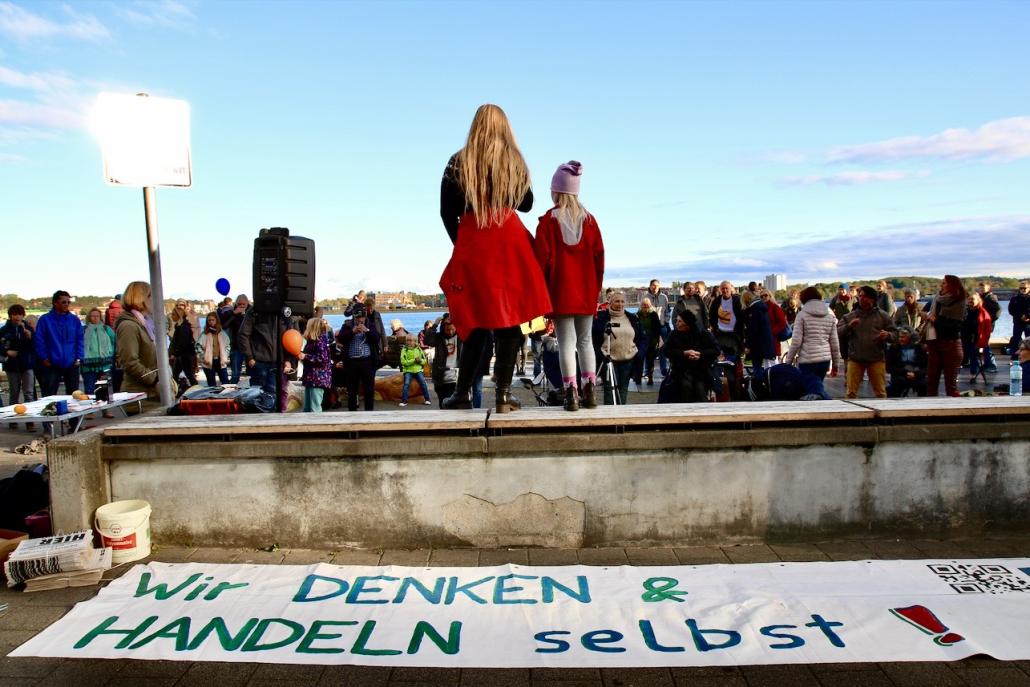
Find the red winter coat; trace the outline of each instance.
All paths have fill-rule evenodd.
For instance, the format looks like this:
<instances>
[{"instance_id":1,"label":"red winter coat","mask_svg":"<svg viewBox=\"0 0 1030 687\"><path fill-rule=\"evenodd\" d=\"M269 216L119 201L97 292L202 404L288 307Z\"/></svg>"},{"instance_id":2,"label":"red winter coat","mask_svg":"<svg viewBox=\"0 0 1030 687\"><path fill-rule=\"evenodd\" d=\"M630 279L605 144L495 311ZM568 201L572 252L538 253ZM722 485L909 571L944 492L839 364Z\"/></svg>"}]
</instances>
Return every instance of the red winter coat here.
<instances>
[{"instance_id":1,"label":"red winter coat","mask_svg":"<svg viewBox=\"0 0 1030 687\"><path fill-rule=\"evenodd\" d=\"M534 256L533 238L513 210L503 222L482 228L477 225L474 214L470 212L461 217L452 256L441 277L439 284L447 299L449 311L460 338L466 339L474 328L495 329L516 326L548 313L552 308L545 281Z\"/></svg>"},{"instance_id":2,"label":"red winter coat","mask_svg":"<svg viewBox=\"0 0 1030 687\"><path fill-rule=\"evenodd\" d=\"M553 307L552 315L593 315L597 310L597 298L602 285L604 269L604 246L595 218L588 213L584 220L580 241L574 245L567 245L563 238L556 207L539 219L535 243L536 255L548 287Z\"/></svg>"},{"instance_id":3,"label":"red winter coat","mask_svg":"<svg viewBox=\"0 0 1030 687\"><path fill-rule=\"evenodd\" d=\"M990 340L993 330L993 322L988 311L982 305L978 308L977 317L978 323L977 334L977 338L974 346L979 349L986 348L990 345Z\"/></svg>"},{"instance_id":4,"label":"red winter coat","mask_svg":"<svg viewBox=\"0 0 1030 687\"><path fill-rule=\"evenodd\" d=\"M774 349L777 357L781 356L781 342L779 338L781 334L786 328L788 324L785 311L776 303L771 299L766 304L767 306L774 345Z\"/></svg>"}]
</instances>

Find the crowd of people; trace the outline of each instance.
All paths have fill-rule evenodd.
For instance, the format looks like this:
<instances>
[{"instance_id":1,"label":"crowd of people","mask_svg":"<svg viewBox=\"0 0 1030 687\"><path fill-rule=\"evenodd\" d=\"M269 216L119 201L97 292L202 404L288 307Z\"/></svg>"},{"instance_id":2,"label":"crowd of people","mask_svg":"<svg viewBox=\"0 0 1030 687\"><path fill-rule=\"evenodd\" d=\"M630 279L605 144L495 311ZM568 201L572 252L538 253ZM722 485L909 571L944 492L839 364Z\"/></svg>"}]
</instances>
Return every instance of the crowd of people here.
<instances>
[{"instance_id":1,"label":"crowd of people","mask_svg":"<svg viewBox=\"0 0 1030 687\"><path fill-rule=\"evenodd\" d=\"M602 386L603 404L628 404L631 381L643 388L659 382L658 402L701 402L713 400L829 399L823 380L845 373L847 398L855 398L865 377L875 397L928 396L958 394L959 375L966 369L971 385L999 370L989 343L1002 307L986 281L968 294L959 278L946 274L934 296L922 303L918 292L907 288L898 306L887 284L857 286L842 283L828 303L815 287L791 291L781 303L757 283L739 290L727 280L710 289L702 282L685 282L675 300L653 279L634 313L626 308L626 293L608 288L600 304L583 292L578 304L563 293L562 309L591 312L549 317L530 335L515 334L515 347L531 346L534 376L544 372L559 392L557 399L568 410L594 407L593 384ZM347 308L349 317L337 333L320 312L300 323L255 313L246 295L226 300L200 320L183 299L169 313L165 342L179 392L195 384L202 370L208 386L238 384L243 377L270 394L280 394L292 378L304 385L304 411L314 412L341 407L375 409L377 371L390 364L402 376L400 407L406 407L412 391L430 406L433 394L441 408L460 389L462 362L470 345L478 347L466 394L469 407L481 407L483 378L498 376L497 356L502 352L492 331L470 341L459 334L451 312L425 324L417 334L409 334L398 319L386 326L374 300L361 292ZM146 282L133 282L103 310L91 307L83 322L71 310L67 291L54 292L51 310L37 319L27 317L24 305L11 305L0 336L10 404L82 388L91 393L99 380L115 390L137 391L157 400L157 357L150 288ZM1030 386L1030 283L1027 279L1007 304L1014 330L1005 351L1024 368L1023 388ZM304 349L295 356L280 350L282 332L291 326L303 328ZM597 262L595 283L600 283L602 266Z\"/></svg>"}]
</instances>

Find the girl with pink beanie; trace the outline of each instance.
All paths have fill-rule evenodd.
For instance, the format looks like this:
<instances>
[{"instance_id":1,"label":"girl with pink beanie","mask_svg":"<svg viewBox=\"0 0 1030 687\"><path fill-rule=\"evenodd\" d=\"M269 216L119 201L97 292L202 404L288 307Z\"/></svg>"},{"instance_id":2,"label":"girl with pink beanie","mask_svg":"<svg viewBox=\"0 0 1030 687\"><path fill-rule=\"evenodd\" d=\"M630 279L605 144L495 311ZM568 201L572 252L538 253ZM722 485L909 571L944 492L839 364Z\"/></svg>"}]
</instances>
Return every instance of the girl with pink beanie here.
<instances>
[{"instance_id":1,"label":"girl with pink beanie","mask_svg":"<svg viewBox=\"0 0 1030 687\"><path fill-rule=\"evenodd\" d=\"M576 378L577 358L581 372L583 408L595 408L594 389L596 378L595 356L591 331L604 271L604 246L596 220L578 201L582 166L578 161L571 161L557 168L551 182L552 199L556 205L539 219L535 243L535 251L549 289L553 310L549 316L554 320L559 350L559 362L565 396L565 410L578 410L580 405Z\"/></svg>"}]
</instances>

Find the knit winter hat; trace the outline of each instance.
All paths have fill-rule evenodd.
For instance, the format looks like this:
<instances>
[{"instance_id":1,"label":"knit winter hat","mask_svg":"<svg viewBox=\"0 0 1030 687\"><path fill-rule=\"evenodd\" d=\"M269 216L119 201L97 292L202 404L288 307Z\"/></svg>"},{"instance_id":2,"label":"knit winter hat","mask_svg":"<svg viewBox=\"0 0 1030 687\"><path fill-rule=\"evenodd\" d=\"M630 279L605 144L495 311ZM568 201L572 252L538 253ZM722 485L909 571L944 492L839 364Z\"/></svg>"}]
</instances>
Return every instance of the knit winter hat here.
<instances>
[{"instance_id":1,"label":"knit winter hat","mask_svg":"<svg viewBox=\"0 0 1030 687\"><path fill-rule=\"evenodd\" d=\"M576 161L569 161L568 163L560 165L552 178L551 187L552 192L564 193L578 196L580 188L580 178L582 174L582 166L580 162Z\"/></svg>"}]
</instances>

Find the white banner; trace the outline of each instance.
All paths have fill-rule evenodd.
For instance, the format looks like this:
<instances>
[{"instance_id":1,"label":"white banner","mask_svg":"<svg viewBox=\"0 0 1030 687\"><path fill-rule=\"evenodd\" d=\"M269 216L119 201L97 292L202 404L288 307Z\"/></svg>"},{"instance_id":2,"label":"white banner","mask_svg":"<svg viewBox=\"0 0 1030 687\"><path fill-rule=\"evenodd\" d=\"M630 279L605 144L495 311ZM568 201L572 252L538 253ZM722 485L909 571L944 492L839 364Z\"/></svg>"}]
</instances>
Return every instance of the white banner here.
<instances>
[{"instance_id":1,"label":"white banner","mask_svg":"<svg viewBox=\"0 0 1030 687\"><path fill-rule=\"evenodd\" d=\"M690 666L835 662L950 661L981 653L1005 660L1030 659L1030 558L969 561L870 561L652 567L544 567L446 568L168 564L137 566L10 655L324 664L331 663L459 667Z\"/></svg>"}]
</instances>

